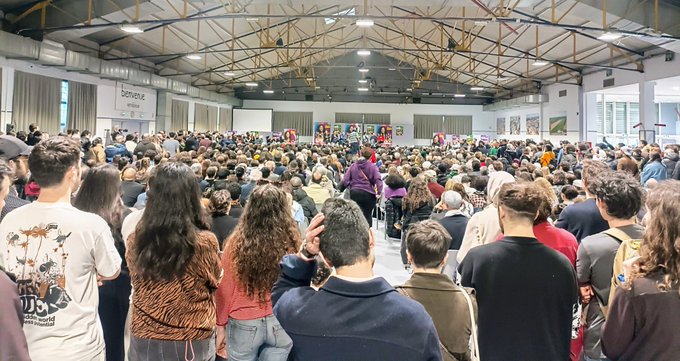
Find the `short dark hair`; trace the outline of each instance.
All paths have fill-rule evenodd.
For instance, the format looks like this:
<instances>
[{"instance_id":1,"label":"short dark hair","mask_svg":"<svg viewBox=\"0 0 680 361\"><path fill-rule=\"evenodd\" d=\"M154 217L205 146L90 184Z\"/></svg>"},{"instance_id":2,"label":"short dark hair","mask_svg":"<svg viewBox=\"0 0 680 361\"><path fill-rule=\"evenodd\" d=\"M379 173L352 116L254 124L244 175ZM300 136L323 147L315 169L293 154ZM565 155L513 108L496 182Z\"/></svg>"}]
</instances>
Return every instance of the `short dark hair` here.
<instances>
[{"instance_id":1,"label":"short dark hair","mask_svg":"<svg viewBox=\"0 0 680 361\"><path fill-rule=\"evenodd\" d=\"M471 183L472 189L473 187L476 191L481 192L485 191L487 187L489 179L489 177L485 176L478 176L480 177L475 177Z\"/></svg>"},{"instance_id":2,"label":"short dark hair","mask_svg":"<svg viewBox=\"0 0 680 361\"><path fill-rule=\"evenodd\" d=\"M540 187L533 182L515 182L502 185L498 195L499 207L502 206L507 210L513 212L516 216L529 219L533 221L537 218L537 214L544 201L545 193Z\"/></svg>"},{"instance_id":3,"label":"short dark hair","mask_svg":"<svg viewBox=\"0 0 680 361\"><path fill-rule=\"evenodd\" d=\"M67 137L55 137L41 142L35 145L29 157L29 168L34 179L39 186L43 188L58 185L63 181L66 174L70 168L79 164L81 147L79 140Z\"/></svg>"},{"instance_id":4,"label":"short dark hair","mask_svg":"<svg viewBox=\"0 0 680 361\"><path fill-rule=\"evenodd\" d=\"M361 210L355 202L339 198L330 198L325 202L321 211L325 216L324 224L325 228L323 232L320 236L320 250L328 261L336 268L355 264L360 261L366 259L369 255L370 251L369 244L369 226Z\"/></svg>"},{"instance_id":5,"label":"short dark hair","mask_svg":"<svg viewBox=\"0 0 680 361\"><path fill-rule=\"evenodd\" d=\"M566 198L569 200L572 200L578 197L579 193L576 187L572 185L566 185L562 187L561 192L564 196Z\"/></svg>"},{"instance_id":6,"label":"short dark hair","mask_svg":"<svg viewBox=\"0 0 680 361\"><path fill-rule=\"evenodd\" d=\"M605 203L607 207L607 214L618 219L629 219L637 215L639 212L644 200L644 192L639 182L626 172L614 172L613 173L595 178L592 183L592 192L596 199Z\"/></svg>"},{"instance_id":7,"label":"short dark hair","mask_svg":"<svg viewBox=\"0 0 680 361\"><path fill-rule=\"evenodd\" d=\"M371 158L371 157L373 153L372 149L369 147L364 147L361 152L361 156L367 159Z\"/></svg>"},{"instance_id":8,"label":"short dark hair","mask_svg":"<svg viewBox=\"0 0 680 361\"><path fill-rule=\"evenodd\" d=\"M612 170L608 165L603 162L596 160L583 160L582 176L582 180L586 183L586 188L588 192L592 193L594 192L594 188L592 184L595 179L599 176L603 174L611 174Z\"/></svg>"},{"instance_id":9,"label":"short dark hair","mask_svg":"<svg viewBox=\"0 0 680 361\"><path fill-rule=\"evenodd\" d=\"M406 238L407 251L411 254L415 266L423 268L435 268L439 266L447 254L452 238L443 226L437 222L432 220L426 220L410 226Z\"/></svg>"},{"instance_id":10,"label":"short dark hair","mask_svg":"<svg viewBox=\"0 0 680 361\"><path fill-rule=\"evenodd\" d=\"M232 182L232 183L227 184L226 190L228 190L231 196L231 199L235 201L239 199L241 195L241 186L237 183Z\"/></svg>"}]
</instances>

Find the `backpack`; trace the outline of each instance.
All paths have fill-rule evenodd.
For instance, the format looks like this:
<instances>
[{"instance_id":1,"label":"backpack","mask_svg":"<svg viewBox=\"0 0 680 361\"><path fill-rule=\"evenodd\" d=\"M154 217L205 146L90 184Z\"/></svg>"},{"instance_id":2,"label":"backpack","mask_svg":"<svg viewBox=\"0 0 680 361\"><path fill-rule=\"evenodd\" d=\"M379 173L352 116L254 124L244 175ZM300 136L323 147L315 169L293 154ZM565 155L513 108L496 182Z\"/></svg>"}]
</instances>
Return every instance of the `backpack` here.
<instances>
[{"instance_id":1,"label":"backpack","mask_svg":"<svg viewBox=\"0 0 680 361\"><path fill-rule=\"evenodd\" d=\"M607 306L602 305L600 301L602 311L606 319L608 310L608 306L613 300L616 288L624 283L629 275L626 265L639 256L640 239L632 239L628 234L617 228L612 228L604 232L604 233L612 237L621 243L615 257L613 265L613 271L610 292Z\"/></svg>"}]
</instances>

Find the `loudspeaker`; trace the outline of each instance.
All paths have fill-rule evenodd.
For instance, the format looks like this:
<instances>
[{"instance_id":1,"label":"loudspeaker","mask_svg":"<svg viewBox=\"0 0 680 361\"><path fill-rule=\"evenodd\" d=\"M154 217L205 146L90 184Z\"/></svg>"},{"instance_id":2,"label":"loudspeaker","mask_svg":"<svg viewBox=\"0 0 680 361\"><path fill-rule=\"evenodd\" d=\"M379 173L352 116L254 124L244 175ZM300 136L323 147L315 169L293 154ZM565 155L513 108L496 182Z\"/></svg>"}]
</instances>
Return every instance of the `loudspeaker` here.
<instances>
[{"instance_id":1,"label":"loudspeaker","mask_svg":"<svg viewBox=\"0 0 680 361\"><path fill-rule=\"evenodd\" d=\"M421 102L421 98L419 97L414 97L413 99L413 103L416 104L420 104Z\"/></svg>"},{"instance_id":2,"label":"loudspeaker","mask_svg":"<svg viewBox=\"0 0 680 361\"><path fill-rule=\"evenodd\" d=\"M305 97L305 101L313 101L314 99L314 98L313 94L306 94Z\"/></svg>"}]
</instances>

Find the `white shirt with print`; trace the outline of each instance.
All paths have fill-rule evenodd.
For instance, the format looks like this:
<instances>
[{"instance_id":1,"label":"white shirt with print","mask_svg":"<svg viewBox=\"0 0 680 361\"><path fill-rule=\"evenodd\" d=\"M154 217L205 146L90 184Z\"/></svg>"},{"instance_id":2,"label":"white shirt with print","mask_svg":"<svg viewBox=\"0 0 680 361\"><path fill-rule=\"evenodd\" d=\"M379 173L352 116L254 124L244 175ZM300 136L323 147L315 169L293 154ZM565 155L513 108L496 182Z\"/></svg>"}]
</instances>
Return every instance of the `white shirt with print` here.
<instances>
[{"instance_id":1,"label":"white shirt with print","mask_svg":"<svg viewBox=\"0 0 680 361\"><path fill-rule=\"evenodd\" d=\"M16 276L24 314L24 329L32 361L48 360L75 361L98 359L104 350L102 329L98 314L98 289L96 276L112 277L120 271L121 259L115 247L109 226L99 215L81 211L67 203L45 203L35 202L8 213L0 225L0 255L7 271Z\"/></svg>"}]
</instances>

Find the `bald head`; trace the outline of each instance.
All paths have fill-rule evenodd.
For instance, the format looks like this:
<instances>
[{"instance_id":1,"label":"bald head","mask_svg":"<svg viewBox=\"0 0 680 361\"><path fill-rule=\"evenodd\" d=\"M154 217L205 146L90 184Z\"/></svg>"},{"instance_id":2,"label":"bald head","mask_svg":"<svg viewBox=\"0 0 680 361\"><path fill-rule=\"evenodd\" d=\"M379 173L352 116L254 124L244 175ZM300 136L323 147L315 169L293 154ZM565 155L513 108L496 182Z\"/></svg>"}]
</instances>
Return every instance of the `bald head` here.
<instances>
[{"instance_id":1,"label":"bald head","mask_svg":"<svg viewBox=\"0 0 680 361\"><path fill-rule=\"evenodd\" d=\"M127 167L123 172L122 177L124 181L134 181L136 178L136 171L135 169L131 167Z\"/></svg>"},{"instance_id":2,"label":"bald head","mask_svg":"<svg viewBox=\"0 0 680 361\"><path fill-rule=\"evenodd\" d=\"M295 188L299 188L302 186L302 182L300 178L298 177L293 177L290 181L292 187Z\"/></svg>"}]
</instances>

